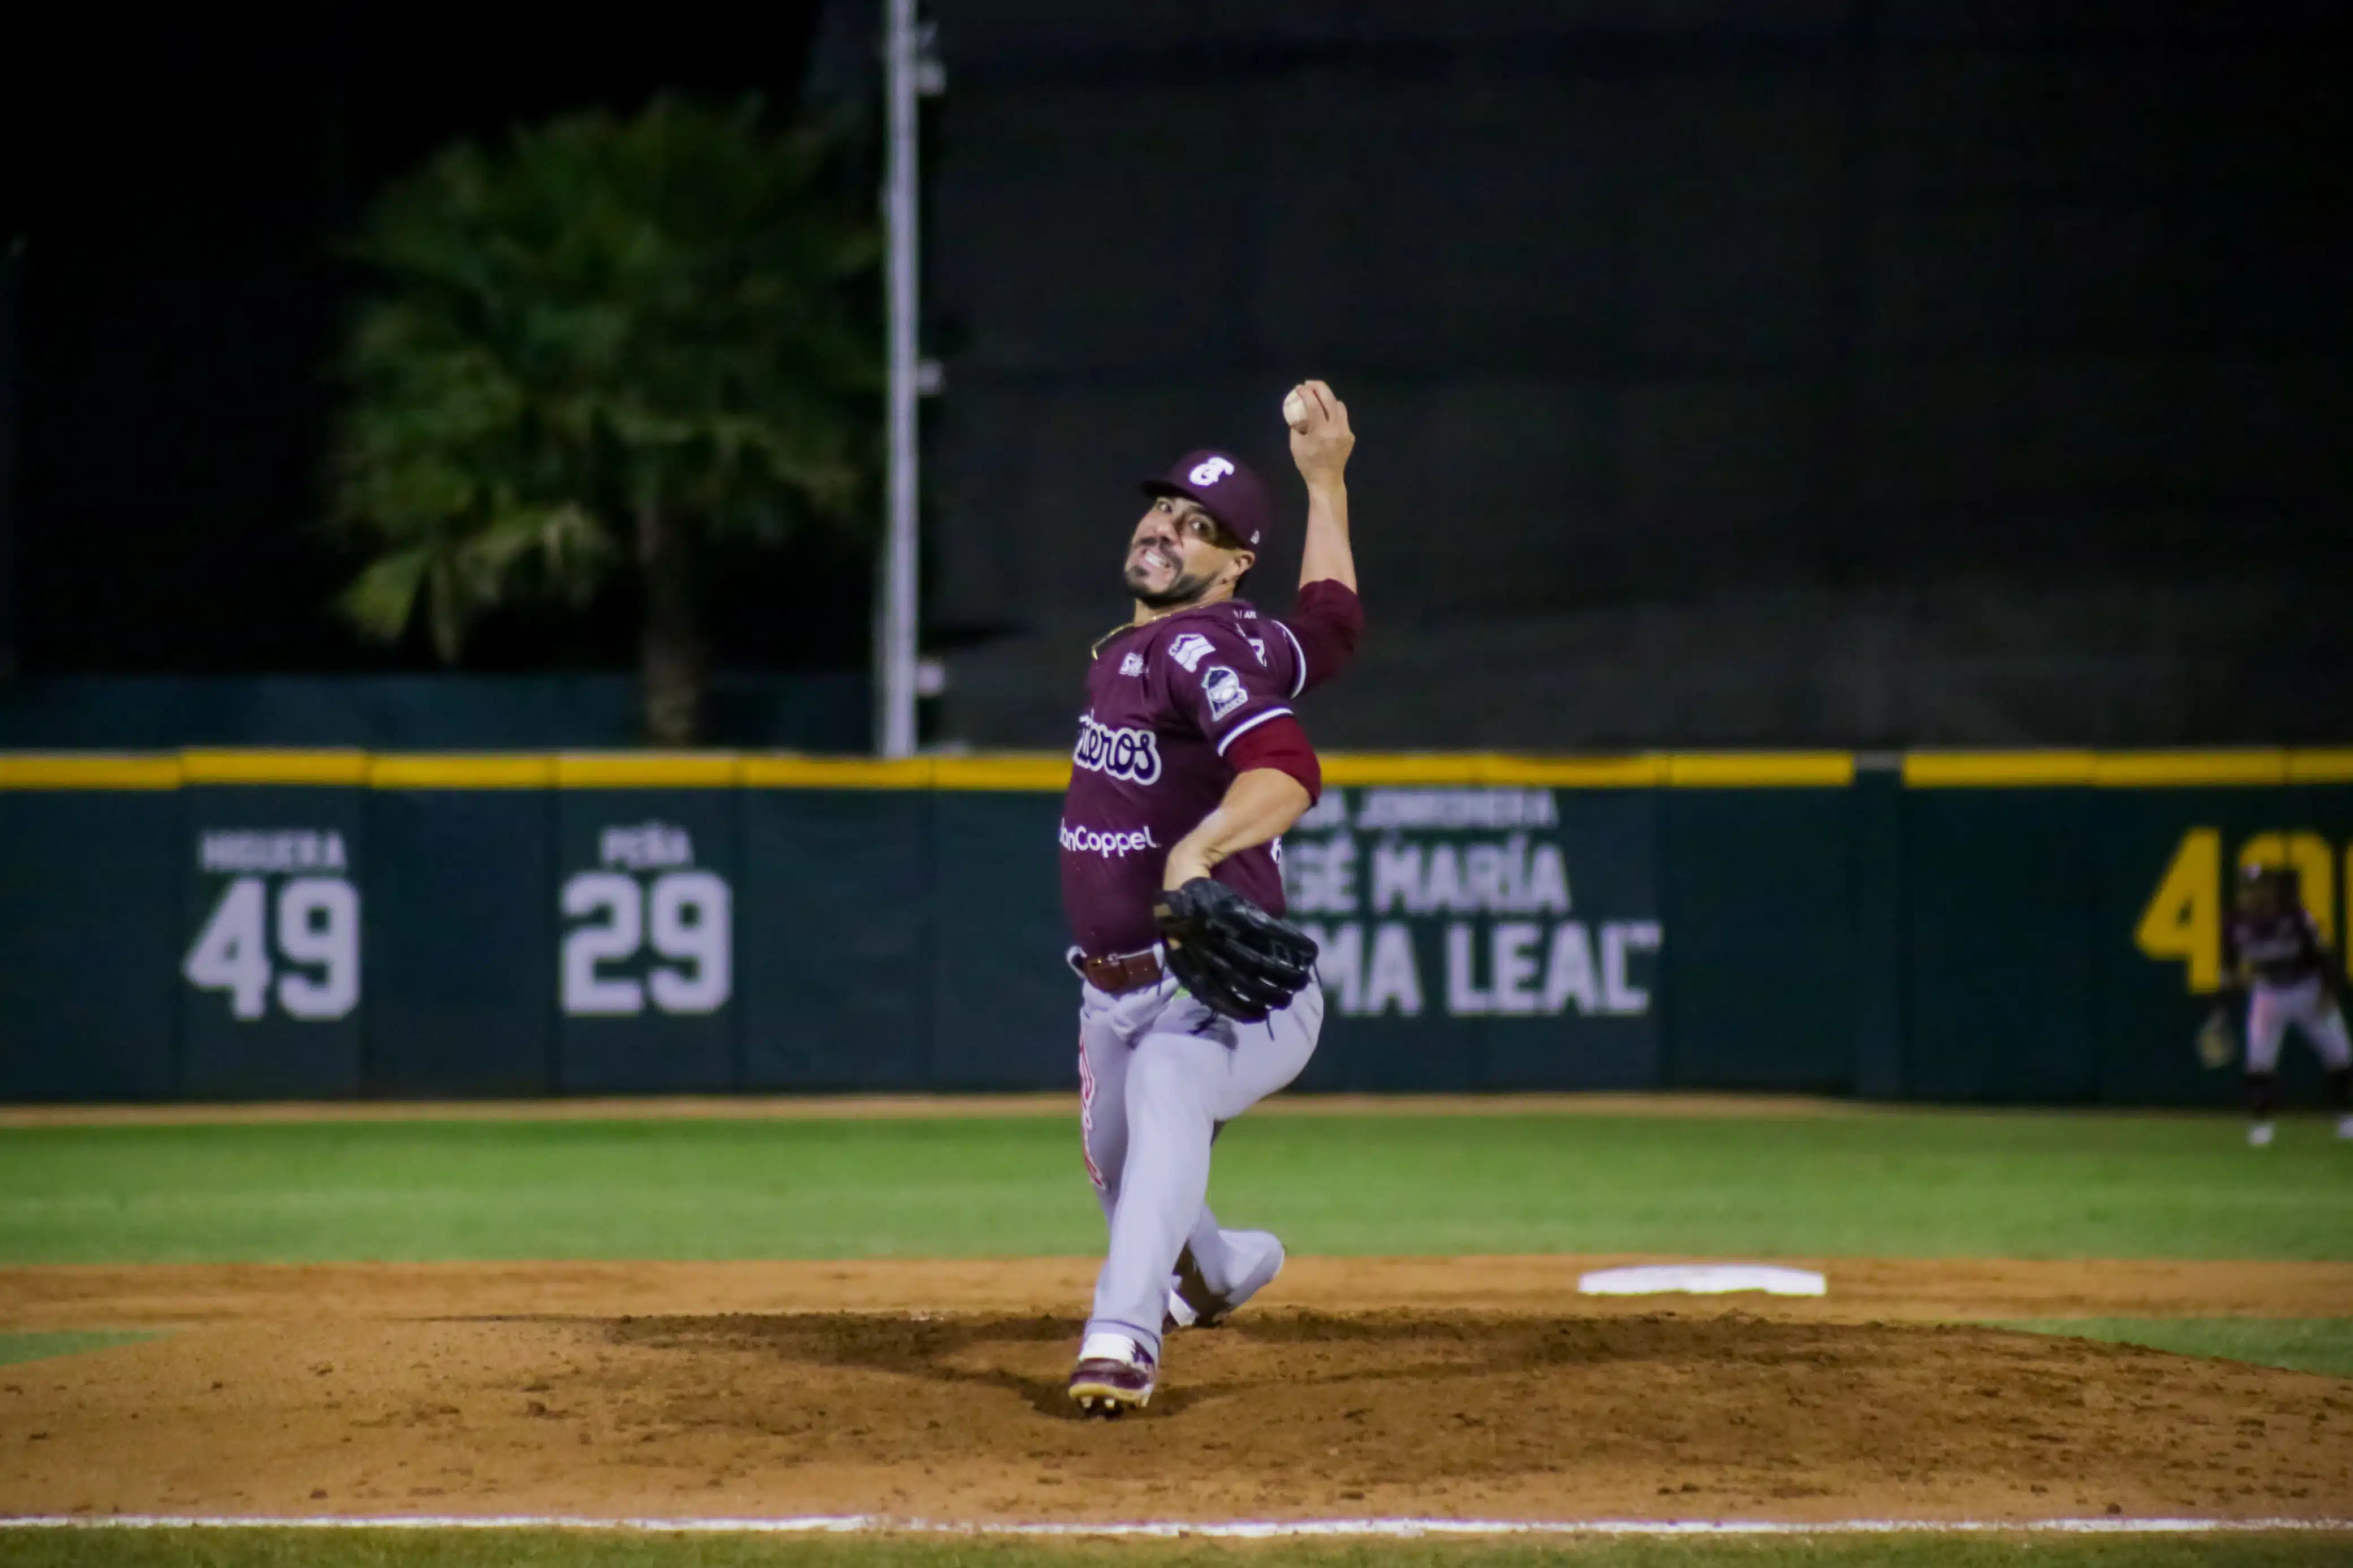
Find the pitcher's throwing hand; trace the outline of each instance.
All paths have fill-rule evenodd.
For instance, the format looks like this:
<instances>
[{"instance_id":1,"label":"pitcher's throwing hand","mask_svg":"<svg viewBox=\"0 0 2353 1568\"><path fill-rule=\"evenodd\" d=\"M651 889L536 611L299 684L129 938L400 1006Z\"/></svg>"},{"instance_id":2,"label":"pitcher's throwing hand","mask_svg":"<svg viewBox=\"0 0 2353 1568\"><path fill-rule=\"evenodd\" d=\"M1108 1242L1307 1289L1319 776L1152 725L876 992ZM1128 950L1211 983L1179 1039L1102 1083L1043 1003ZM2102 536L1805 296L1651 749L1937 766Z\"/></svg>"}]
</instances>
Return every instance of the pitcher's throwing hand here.
<instances>
[{"instance_id":1,"label":"pitcher's throwing hand","mask_svg":"<svg viewBox=\"0 0 2353 1568\"><path fill-rule=\"evenodd\" d=\"M1291 395L1297 400L1301 416L1289 421L1291 430L1290 446L1295 466L1311 488L1324 479L1337 484L1355 442L1345 406L1327 384L1318 380L1303 383Z\"/></svg>"}]
</instances>

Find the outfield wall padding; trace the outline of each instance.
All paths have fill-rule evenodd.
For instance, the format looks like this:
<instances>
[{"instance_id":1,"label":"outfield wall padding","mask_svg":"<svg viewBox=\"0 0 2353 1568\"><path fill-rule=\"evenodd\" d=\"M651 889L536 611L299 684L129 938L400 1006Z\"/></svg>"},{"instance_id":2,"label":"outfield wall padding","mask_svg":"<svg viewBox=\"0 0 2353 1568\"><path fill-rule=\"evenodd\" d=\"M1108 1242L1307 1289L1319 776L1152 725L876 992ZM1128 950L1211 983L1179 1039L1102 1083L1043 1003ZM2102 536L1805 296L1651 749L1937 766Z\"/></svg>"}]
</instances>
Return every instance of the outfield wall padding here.
<instances>
[{"instance_id":1,"label":"outfield wall padding","mask_svg":"<svg viewBox=\"0 0 2353 1568\"><path fill-rule=\"evenodd\" d=\"M1064 965L1055 847L1064 763L1030 756L882 763L723 754L216 752L0 755L0 1100L42 1101L1072 1089L1076 984ZM2231 874L2249 856L2296 862L2331 931L2341 929L2353 860L2353 752L2084 753L1577 758L1330 757L1325 797L1284 843L1294 913L1323 943L1330 1021L1301 1089L1343 1092L1725 1088L2003 1103L2218 1104L2236 1094L2236 1071L2200 1063L2190 1042L2211 998ZM2289 1091L2317 1091L2308 1052L2289 1053Z\"/></svg>"},{"instance_id":2,"label":"outfield wall padding","mask_svg":"<svg viewBox=\"0 0 2353 1568\"><path fill-rule=\"evenodd\" d=\"M555 1018L542 987L516 980L543 973L556 940L554 797L550 790L381 789L369 792L369 841L387 847L372 860L364 894L365 990L363 1005L363 1080L369 1094L390 1097L533 1096L557 1087Z\"/></svg>"},{"instance_id":3,"label":"outfield wall padding","mask_svg":"<svg viewBox=\"0 0 2353 1568\"><path fill-rule=\"evenodd\" d=\"M0 1100L168 1100L180 1095L180 917L185 804L177 791L112 788L0 792Z\"/></svg>"},{"instance_id":4,"label":"outfield wall padding","mask_svg":"<svg viewBox=\"0 0 2353 1568\"><path fill-rule=\"evenodd\" d=\"M770 869L744 879L740 894L744 1089L769 1092L859 1090L913 1092L933 1088L933 798L923 790L744 790L742 851L746 864Z\"/></svg>"}]
</instances>

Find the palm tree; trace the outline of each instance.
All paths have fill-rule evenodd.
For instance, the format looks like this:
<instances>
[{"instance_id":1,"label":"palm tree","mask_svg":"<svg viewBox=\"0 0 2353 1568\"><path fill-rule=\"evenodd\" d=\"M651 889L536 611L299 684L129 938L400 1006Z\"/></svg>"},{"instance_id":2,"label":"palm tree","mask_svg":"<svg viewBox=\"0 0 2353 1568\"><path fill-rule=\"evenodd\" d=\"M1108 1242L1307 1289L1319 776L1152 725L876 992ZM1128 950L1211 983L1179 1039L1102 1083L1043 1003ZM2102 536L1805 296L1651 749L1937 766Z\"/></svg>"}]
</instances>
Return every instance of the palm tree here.
<instances>
[{"instance_id":1,"label":"palm tree","mask_svg":"<svg viewBox=\"0 0 2353 1568\"><path fill-rule=\"evenodd\" d=\"M838 140L811 129L767 130L756 100L720 111L659 99L629 121L593 112L517 132L495 153L460 142L390 188L373 205L353 251L379 282L353 320L338 366L347 393L332 451L332 526L373 558L338 603L364 635L392 641L421 616L439 658L455 663L470 625L521 597L549 596L583 606L611 573L633 564L641 578L644 731L655 744L695 742L708 673L694 577L702 541L730 534L768 543L860 518L877 461L881 331L873 310L874 227L830 183Z\"/></svg>"}]
</instances>

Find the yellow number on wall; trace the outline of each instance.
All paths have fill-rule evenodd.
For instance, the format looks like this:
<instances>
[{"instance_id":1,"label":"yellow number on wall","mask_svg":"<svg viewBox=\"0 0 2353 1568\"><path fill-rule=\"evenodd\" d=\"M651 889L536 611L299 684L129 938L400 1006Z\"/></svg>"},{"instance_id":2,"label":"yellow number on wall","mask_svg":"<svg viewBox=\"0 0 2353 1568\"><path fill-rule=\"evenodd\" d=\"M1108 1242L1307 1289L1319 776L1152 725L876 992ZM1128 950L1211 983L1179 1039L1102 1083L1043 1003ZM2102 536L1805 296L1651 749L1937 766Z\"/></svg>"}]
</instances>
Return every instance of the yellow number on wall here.
<instances>
[{"instance_id":1,"label":"yellow number on wall","mask_svg":"<svg viewBox=\"0 0 2353 1568\"><path fill-rule=\"evenodd\" d=\"M2324 942L2334 942L2335 924L2334 857L2327 839L2309 832L2283 833L2268 832L2251 838L2240 851L2240 867L2260 864L2291 866L2298 872L2304 902L2319 929Z\"/></svg>"},{"instance_id":2,"label":"yellow number on wall","mask_svg":"<svg viewBox=\"0 0 2353 1568\"><path fill-rule=\"evenodd\" d=\"M2211 993L2219 988L2221 978L2221 857L2220 830L2198 826L2185 835L2156 890L2143 912L2134 937L2140 951L2151 959L2186 963L2188 988L2194 994Z\"/></svg>"}]
</instances>

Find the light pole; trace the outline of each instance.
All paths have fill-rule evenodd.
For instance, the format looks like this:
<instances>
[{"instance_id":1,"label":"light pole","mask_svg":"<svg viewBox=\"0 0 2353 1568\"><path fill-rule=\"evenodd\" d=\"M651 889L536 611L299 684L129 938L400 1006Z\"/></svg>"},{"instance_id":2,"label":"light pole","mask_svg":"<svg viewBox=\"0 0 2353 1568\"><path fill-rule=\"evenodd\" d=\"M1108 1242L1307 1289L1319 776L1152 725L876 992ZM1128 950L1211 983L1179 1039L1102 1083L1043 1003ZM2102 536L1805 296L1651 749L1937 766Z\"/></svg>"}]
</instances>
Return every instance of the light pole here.
<instances>
[{"instance_id":1,"label":"light pole","mask_svg":"<svg viewBox=\"0 0 2353 1568\"><path fill-rule=\"evenodd\" d=\"M917 749L918 643L918 405L925 388L919 339L919 258L918 99L940 91L943 75L916 17L916 0L889 0L884 39L888 144L883 203L887 244L888 354L888 485L883 546L878 577L874 649L876 685L875 750L885 758L907 758Z\"/></svg>"},{"instance_id":2,"label":"light pole","mask_svg":"<svg viewBox=\"0 0 2353 1568\"><path fill-rule=\"evenodd\" d=\"M916 87L917 50L913 0L889 0L885 42L888 149L883 202L887 241L888 376L888 485L876 626L876 751L887 759L912 756L916 745L914 668L916 654L917 386L918 238Z\"/></svg>"}]
</instances>

